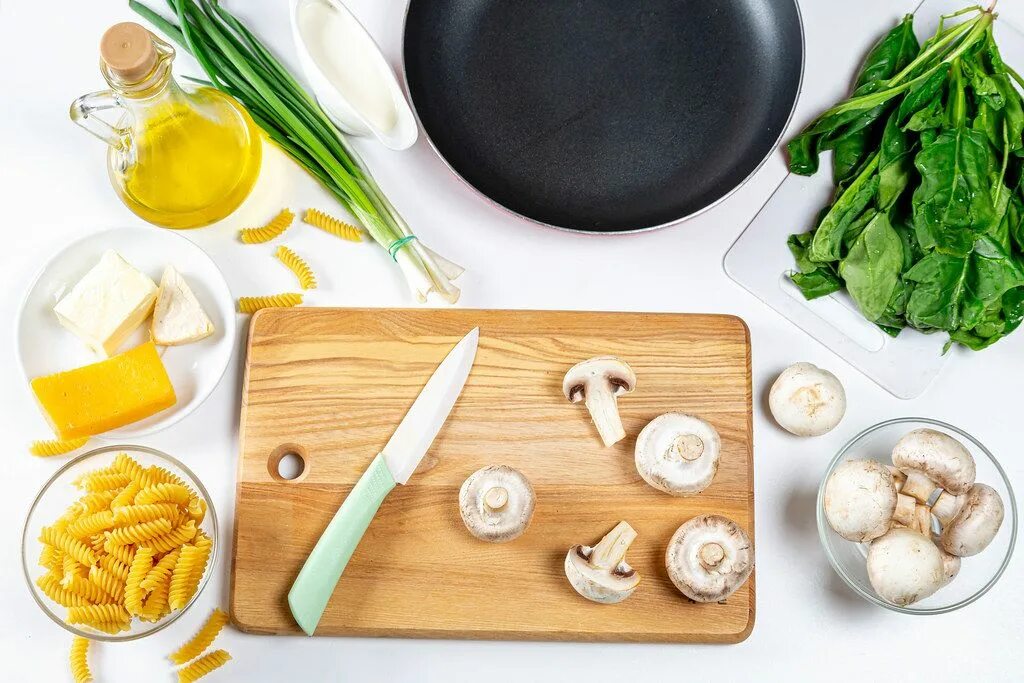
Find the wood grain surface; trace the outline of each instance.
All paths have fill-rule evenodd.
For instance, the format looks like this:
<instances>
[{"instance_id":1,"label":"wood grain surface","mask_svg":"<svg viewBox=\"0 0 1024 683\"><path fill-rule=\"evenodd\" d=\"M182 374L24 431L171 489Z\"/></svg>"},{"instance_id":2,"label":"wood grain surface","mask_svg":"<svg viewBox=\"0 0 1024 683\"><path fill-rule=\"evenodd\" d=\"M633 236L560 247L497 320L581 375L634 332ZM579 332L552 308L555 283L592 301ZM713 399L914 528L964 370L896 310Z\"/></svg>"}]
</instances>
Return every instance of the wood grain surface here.
<instances>
[{"instance_id":1,"label":"wood grain surface","mask_svg":"<svg viewBox=\"0 0 1024 683\"><path fill-rule=\"evenodd\" d=\"M747 327L736 317L709 315L454 310L298 309L262 310L252 319L242 400L231 598L232 620L247 633L298 634L285 597L305 558L346 495L387 440L439 362L467 331L480 326L479 353L466 387L416 475L390 494L353 556L318 627L317 635L656 642L738 642L750 635L755 613L754 576L723 604L691 604L670 583L664 565L665 547L677 526L699 513L717 513L732 518L754 538L750 350ZM698 497L674 498L646 486L634 469L633 452L636 435L649 420L669 410L698 414L716 426L724 442L721 464L713 484ZM532 524L521 538L506 544L488 544L469 536L458 513L458 490L467 475L488 464L506 464L522 470L536 488L537 504ZM563 557L573 543L593 544L623 518L640 534L626 557L643 578L633 597L615 606L594 604L576 595L563 574ZM568 404L561 391L563 373L577 361L606 353L625 359L638 374L637 391L618 400L627 438L609 449L603 448L584 406ZM301 476L288 482L277 473L276 461L286 452L298 453L306 464Z\"/></svg>"}]
</instances>

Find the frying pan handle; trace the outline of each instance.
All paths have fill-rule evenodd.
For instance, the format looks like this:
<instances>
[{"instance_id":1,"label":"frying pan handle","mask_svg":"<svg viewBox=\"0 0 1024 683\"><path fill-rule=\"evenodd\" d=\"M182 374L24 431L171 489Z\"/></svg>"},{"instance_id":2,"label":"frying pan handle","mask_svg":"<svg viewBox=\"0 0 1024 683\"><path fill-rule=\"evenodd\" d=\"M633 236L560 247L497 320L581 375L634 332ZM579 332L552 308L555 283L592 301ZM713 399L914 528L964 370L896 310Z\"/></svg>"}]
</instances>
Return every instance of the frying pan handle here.
<instances>
[{"instance_id":1,"label":"frying pan handle","mask_svg":"<svg viewBox=\"0 0 1024 683\"><path fill-rule=\"evenodd\" d=\"M382 454L378 454L347 497L321 536L299 573L288 594L289 608L297 623L307 635L313 635L336 585L353 553L383 501L396 484Z\"/></svg>"}]
</instances>

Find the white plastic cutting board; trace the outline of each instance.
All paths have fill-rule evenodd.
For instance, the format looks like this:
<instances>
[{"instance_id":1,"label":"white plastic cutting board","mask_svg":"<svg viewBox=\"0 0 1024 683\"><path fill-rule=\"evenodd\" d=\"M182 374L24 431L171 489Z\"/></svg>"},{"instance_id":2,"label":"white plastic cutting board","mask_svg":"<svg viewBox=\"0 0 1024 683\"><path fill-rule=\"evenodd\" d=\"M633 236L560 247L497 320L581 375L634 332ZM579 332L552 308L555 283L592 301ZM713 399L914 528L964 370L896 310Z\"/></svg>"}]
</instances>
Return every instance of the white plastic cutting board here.
<instances>
[{"instance_id":1,"label":"white plastic cutting board","mask_svg":"<svg viewBox=\"0 0 1024 683\"><path fill-rule=\"evenodd\" d=\"M923 393L943 368L951 354L943 355L942 350L947 338L945 334L926 335L909 329L893 339L863 318L845 291L808 302L787 276L795 266L785 240L790 234L805 232L812 227L820 211L829 201L833 190L830 153L822 156L820 171L810 178L789 173L725 256L724 267L731 278L898 398L911 399ZM916 11L915 26L919 39L923 40L934 33L940 16L959 10L965 5L964 0L925 0ZM996 37L1004 58L1011 65L1024 66L1024 35L1002 17L996 21ZM848 71L851 81L859 64L850 64Z\"/></svg>"}]
</instances>

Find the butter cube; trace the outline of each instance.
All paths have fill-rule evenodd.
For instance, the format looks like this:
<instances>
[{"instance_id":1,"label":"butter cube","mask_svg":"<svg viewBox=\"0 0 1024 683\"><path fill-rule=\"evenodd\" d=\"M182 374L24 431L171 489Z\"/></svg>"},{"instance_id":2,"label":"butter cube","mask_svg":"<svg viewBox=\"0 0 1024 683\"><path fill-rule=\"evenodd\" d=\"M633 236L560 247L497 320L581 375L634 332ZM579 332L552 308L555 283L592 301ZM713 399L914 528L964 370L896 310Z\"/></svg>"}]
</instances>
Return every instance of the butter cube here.
<instances>
[{"instance_id":1,"label":"butter cube","mask_svg":"<svg viewBox=\"0 0 1024 683\"><path fill-rule=\"evenodd\" d=\"M147 276L128 263L115 250L107 250L100 260L55 306L54 310L61 324L81 339L101 357L108 357L114 354L127 337L144 322L153 309L158 290L156 284Z\"/></svg>"}]
</instances>

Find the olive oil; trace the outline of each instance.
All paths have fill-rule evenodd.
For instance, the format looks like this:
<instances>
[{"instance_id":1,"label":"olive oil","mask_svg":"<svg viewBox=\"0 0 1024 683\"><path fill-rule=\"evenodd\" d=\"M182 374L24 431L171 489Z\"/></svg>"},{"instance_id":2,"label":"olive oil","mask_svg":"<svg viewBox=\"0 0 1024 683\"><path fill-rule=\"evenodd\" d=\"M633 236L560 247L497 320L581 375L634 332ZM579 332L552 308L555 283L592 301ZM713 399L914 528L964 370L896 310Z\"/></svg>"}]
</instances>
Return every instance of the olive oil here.
<instances>
[{"instance_id":1,"label":"olive oil","mask_svg":"<svg viewBox=\"0 0 1024 683\"><path fill-rule=\"evenodd\" d=\"M226 217L239 206L252 189L260 170L262 146L259 130L243 108L231 97L207 86L184 90L170 74L175 50L140 26L131 22L116 25L106 32L101 42L101 70L112 90L82 96L71 106L72 119L108 144L107 164L110 181L124 204L143 219L161 226L179 229L204 226ZM112 125L96 114L109 109L119 114L119 119Z\"/></svg>"},{"instance_id":2,"label":"olive oil","mask_svg":"<svg viewBox=\"0 0 1024 683\"><path fill-rule=\"evenodd\" d=\"M203 226L224 218L237 208L249 193L259 173L261 158L261 148L258 133L248 116L232 99L211 88L202 88L190 94L190 101L171 98L150 108L124 151L111 149L108 154L108 170L116 192L131 210L149 222L171 228L191 228ZM121 161L123 153L133 158L134 163L125 165Z\"/></svg>"}]
</instances>

